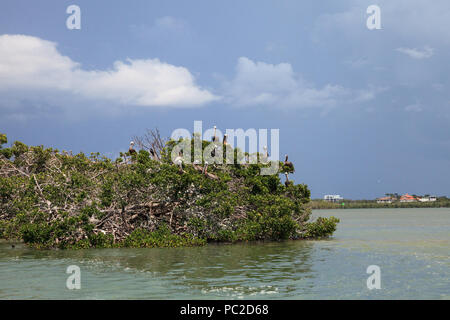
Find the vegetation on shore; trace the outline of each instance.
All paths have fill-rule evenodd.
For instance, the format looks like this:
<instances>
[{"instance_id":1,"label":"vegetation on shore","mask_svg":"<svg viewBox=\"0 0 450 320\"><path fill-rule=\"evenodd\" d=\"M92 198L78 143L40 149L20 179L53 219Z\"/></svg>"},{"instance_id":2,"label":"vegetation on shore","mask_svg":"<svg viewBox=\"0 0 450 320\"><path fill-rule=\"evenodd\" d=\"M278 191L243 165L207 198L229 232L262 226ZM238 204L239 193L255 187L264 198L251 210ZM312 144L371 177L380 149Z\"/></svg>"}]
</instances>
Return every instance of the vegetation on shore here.
<instances>
[{"instance_id":1,"label":"vegetation on shore","mask_svg":"<svg viewBox=\"0 0 450 320\"><path fill-rule=\"evenodd\" d=\"M390 203L379 203L375 200L350 200L346 199L341 202L334 203L319 199L315 199L310 201L307 205L308 208L313 209L351 209L374 208L450 208L450 199L445 197L441 197L436 200L438 201L430 202L398 202L398 201Z\"/></svg>"},{"instance_id":2,"label":"vegetation on shore","mask_svg":"<svg viewBox=\"0 0 450 320\"><path fill-rule=\"evenodd\" d=\"M135 154L121 157L113 161L96 153L88 156L82 153L76 155L41 146L28 146L16 140L9 149L1 146L7 143L7 136L0 133L0 238L21 240L33 247L42 248L140 247L183 246L203 245L210 241L225 242L264 240L301 239L328 237L335 231L339 220L333 217L310 221L311 210L307 205L310 200L310 191L305 184L281 183L278 175L263 176L259 174L261 168L270 164L237 164L245 155L237 149L233 150L236 165L210 165L207 174L198 170L204 163L195 165L183 164L182 171L170 161L171 150L179 141L158 142L159 148L155 157L147 150L141 150ZM284 166L280 161L279 173L291 172L293 168ZM202 141L203 149L210 145L209 141ZM224 145L219 143L219 150L225 151Z\"/></svg>"}]
</instances>

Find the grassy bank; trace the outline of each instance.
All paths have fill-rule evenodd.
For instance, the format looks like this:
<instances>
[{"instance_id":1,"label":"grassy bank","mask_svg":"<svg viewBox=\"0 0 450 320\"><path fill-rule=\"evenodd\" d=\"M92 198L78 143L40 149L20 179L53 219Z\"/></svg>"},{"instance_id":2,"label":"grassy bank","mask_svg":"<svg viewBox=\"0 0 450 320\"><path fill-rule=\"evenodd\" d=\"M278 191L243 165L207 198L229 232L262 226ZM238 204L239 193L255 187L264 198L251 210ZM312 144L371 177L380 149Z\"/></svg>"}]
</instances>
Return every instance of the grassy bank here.
<instances>
[{"instance_id":1,"label":"grassy bank","mask_svg":"<svg viewBox=\"0 0 450 320\"><path fill-rule=\"evenodd\" d=\"M333 203L322 200L315 199L310 201L307 205L308 208L313 209L350 209L373 208L450 208L450 199L446 198L439 198L438 201L432 202L406 202L402 203L397 201L392 203L377 203L376 200L344 200L339 203Z\"/></svg>"}]
</instances>

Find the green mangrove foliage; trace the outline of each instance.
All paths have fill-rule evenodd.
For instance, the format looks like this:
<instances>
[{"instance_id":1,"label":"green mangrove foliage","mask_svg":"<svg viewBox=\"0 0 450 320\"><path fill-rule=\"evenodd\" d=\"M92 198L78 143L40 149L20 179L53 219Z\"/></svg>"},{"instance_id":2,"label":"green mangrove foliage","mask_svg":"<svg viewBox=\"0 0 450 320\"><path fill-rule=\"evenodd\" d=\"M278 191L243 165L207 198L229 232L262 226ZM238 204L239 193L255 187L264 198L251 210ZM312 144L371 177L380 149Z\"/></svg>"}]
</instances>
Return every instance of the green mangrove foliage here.
<instances>
[{"instance_id":1,"label":"green mangrove foliage","mask_svg":"<svg viewBox=\"0 0 450 320\"><path fill-rule=\"evenodd\" d=\"M0 238L19 239L32 246L40 248L140 247L179 246L197 246L213 241L222 242L293 239L328 237L335 231L338 220L321 218L314 222L309 222L311 209L306 206L310 200L310 191L305 184L282 184L278 175L264 176L259 174L262 167L270 164L237 164L246 154L237 149L231 149L235 164L210 164L205 172L203 163L174 165L170 158L172 150L180 141L168 141L161 151L160 160L155 160L146 150L141 150L131 158L129 154L119 158L114 161L95 153L88 156L82 153L74 155L41 146L28 146L16 140L9 149L1 146L7 143L6 135L0 133ZM279 173L292 171L280 162ZM226 157L225 145L219 144L218 149ZM202 140L203 150L211 143ZM194 152L189 155L194 160Z\"/></svg>"}]
</instances>

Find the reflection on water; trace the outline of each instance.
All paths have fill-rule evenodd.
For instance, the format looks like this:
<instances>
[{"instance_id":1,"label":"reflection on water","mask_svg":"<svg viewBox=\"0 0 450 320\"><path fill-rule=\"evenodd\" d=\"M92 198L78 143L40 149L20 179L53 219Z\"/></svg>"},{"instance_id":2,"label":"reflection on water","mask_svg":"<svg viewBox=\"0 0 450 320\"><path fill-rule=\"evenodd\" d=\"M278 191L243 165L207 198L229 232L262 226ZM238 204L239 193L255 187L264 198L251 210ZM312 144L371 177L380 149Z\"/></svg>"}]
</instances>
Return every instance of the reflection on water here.
<instances>
[{"instance_id":1,"label":"reflection on water","mask_svg":"<svg viewBox=\"0 0 450 320\"><path fill-rule=\"evenodd\" d=\"M0 298L5 299L177 299L346 299L430 298L450 299L450 209L394 209L388 210L378 209L374 210L331 210L314 212L323 216L333 215L342 219L333 239L318 241L295 241L226 245L210 245L198 248L110 249L98 249L71 251L42 251L30 249L20 244L13 248L7 243L0 244ZM373 264L380 266L382 274L382 289L369 291L366 286L366 268ZM81 268L81 290L67 290L65 284L68 276L65 272L67 267L74 264Z\"/></svg>"}]
</instances>

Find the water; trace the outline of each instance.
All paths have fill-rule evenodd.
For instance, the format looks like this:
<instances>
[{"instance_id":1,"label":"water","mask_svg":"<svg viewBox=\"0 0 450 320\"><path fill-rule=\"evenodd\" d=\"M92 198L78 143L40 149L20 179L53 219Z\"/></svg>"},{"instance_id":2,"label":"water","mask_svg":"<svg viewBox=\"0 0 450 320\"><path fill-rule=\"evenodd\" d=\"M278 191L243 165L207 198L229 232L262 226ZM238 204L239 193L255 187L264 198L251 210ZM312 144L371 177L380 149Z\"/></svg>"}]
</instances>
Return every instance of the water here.
<instances>
[{"instance_id":1,"label":"water","mask_svg":"<svg viewBox=\"0 0 450 320\"><path fill-rule=\"evenodd\" d=\"M96 249L73 251L42 251L30 249L20 244L13 248L7 243L0 244L0 299L450 299L450 209L354 209L350 210L323 210L314 212L315 216L336 216L342 220L334 237L328 240L226 245L210 245L198 248L112 249ZM81 270L81 290L67 290L66 285L67 276L66 270L69 265L78 265ZM381 269L381 290L368 290L366 283L368 276L366 270L369 265L378 265Z\"/></svg>"}]
</instances>

